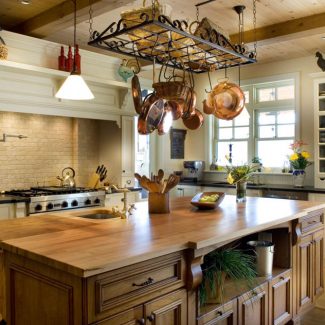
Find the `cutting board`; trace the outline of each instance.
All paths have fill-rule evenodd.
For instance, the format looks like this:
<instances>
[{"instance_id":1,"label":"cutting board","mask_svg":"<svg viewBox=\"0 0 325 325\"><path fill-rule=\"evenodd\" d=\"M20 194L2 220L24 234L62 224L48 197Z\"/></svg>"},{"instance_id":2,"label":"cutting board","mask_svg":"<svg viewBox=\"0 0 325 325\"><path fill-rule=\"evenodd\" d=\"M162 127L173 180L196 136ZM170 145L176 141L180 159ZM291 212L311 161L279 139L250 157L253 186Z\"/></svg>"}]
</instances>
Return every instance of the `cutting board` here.
<instances>
[{"instance_id":1,"label":"cutting board","mask_svg":"<svg viewBox=\"0 0 325 325\"><path fill-rule=\"evenodd\" d=\"M99 183L100 178L99 174L95 173L93 174L92 174L88 182L88 183L87 187L92 188L97 188L97 187Z\"/></svg>"}]
</instances>

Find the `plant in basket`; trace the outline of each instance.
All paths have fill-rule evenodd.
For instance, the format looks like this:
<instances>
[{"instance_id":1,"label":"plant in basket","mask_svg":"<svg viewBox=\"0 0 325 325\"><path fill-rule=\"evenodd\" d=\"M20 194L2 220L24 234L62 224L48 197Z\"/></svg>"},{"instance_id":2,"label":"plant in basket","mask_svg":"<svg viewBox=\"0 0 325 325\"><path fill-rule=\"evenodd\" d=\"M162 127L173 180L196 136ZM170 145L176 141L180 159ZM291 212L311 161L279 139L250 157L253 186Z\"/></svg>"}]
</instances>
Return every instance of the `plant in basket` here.
<instances>
[{"instance_id":1,"label":"plant in basket","mask_svg":"<svg viewBox=\"0 0 325 325\"><path fill-rule=\"evenodd\" d=\"M226 279L235 280L244 280L248 287L249 288L253 288L256 276L254 256L246 253L242 250L231 247L226 248L222 248L211 252L204 257L204 262L202 265L203 279L199 289L199 295L200 305L202 306L208 302L219 303L224 303L225 285Z\"/></svg>"}]
</instances>

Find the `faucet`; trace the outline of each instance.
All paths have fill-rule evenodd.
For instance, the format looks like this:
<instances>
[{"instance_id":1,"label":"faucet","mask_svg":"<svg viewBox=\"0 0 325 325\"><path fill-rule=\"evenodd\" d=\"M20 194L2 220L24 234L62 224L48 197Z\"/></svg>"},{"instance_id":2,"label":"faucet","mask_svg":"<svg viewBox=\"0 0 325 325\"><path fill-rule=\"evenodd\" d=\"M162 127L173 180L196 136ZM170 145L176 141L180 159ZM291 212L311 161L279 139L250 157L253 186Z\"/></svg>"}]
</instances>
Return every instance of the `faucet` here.
<instances>
[{"instance_id":1,"label":"faucet","mask_svg":"<svg viewBox=\"0 0 325 325\"><path fill-rule=\"evenodd\" d=\"M117 215L118 216L122 218L120 219L125 219L129 217L136 208L134 204L128 205L127 200L127 193L130 192L128 189L124 188L125 189L118 189L118 191L123 192L123 209L121 210L117 207L113 207L112 210L113 214Z\"/></svg>"}]
</instances>

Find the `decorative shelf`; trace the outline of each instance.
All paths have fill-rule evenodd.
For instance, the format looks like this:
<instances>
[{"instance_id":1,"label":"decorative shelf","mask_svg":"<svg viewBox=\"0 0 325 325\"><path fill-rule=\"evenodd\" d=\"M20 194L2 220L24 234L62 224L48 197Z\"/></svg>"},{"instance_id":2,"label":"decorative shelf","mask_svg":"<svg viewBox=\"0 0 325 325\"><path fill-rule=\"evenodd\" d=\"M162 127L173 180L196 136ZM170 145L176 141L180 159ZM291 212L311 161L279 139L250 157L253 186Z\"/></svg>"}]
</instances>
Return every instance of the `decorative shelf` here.
<instances>
[{"instance_id":1,"label":"decorative shelf","mask_svg":"<svg viewBox=\"0 0 325 325\"><path fill-rule=\"evenodd\" d=\"M43 75L57 77L64 79L70 74L69 72L48 68L22 63L15 62L6 60L0 60L0 68L6 69L9 71L13 69L23 70L33 74ZM89 76L83 74L83 78L87 81L93 82L118 88L131 89L130 83L123 82L114 80L111 80Z\"/></svg>"},{"instance_id":2,"label":"decorative shelf","mask_svg":"<svg viewBox=\"0 0 325 325\"><path fill-rule=\"evenodd\" d=\"M190 25L184 20L171 20L162 14L155 19L150 19L148 14L142 13L136 21L122 19L109 25L105 30L100 33L96 31L92 34L92 39L88 44L95 47L125 55L135 57L142 60L153 61L173 68L186 70L190 72L199 73L232 67L256 62L255 56L255 52L246 53L245 48L237 44L233 44L222 34L212 28L204 28L198 32L192 34L190 30Z\"/></svg>"}]
</instances>

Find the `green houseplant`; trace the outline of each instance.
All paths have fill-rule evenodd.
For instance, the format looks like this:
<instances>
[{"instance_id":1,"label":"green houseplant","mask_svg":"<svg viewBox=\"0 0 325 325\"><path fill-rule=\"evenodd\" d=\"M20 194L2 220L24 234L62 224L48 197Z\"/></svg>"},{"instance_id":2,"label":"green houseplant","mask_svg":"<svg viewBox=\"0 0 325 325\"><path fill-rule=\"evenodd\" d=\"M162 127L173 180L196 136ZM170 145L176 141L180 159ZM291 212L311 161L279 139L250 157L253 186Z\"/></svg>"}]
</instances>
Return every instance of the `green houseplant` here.
<instances>
[{"instance_id":1,"label":"green houseplant","mask_svg":"<svg viewBox=\"0 0 325 325\"><path fill-rule=\"evenodd\" d=\"M224 283L227 278L234 280L245 280L249 288L253 288L256 276L254 256L247 254L242 250L231 247L216 250L211 252L204 257L204 262L202 266L203 280L199 288L199 293L200 305L203 306L211 298L221 304L224 300Z\"/></svg>"}]
</instances>

